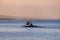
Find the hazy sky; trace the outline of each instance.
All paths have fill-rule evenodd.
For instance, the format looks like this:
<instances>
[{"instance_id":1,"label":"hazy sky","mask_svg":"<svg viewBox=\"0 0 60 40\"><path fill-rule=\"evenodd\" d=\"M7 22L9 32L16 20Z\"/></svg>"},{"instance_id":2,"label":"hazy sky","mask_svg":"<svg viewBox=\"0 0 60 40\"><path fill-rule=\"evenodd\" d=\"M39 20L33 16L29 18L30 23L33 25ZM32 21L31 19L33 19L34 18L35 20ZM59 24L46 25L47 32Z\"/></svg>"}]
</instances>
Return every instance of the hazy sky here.
<instances>
[{"instance_id":1,"label":"hazy sky","mask_svg":"<svg viewBox=\"0 0 60 40\"><path fill-rule=\"evenodd\" d=\"M0 15L6 15L10 16L23 17L29 17L33 18L46 19L60 19L60 0L0 0Z\"/></svg>"}]
</instances>

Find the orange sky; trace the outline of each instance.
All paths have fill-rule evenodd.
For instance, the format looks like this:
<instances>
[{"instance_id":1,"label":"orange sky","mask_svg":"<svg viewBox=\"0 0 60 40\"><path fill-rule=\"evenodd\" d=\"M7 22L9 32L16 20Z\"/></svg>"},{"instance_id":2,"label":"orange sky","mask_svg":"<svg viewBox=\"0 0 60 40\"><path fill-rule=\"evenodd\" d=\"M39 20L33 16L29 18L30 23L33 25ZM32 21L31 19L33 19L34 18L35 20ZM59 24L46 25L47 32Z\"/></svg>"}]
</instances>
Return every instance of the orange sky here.
<instances>
[{"instance_id":1,"label":"orange sky","mask_svg":"<svg viewBox=\"0 0 60 40\"><path fill-rule=\"evenodd\" d=\"M0 0L0 15L6 15L10 16L23 17L27 17L36 18L39 19L37 18L42 19L60 19L60 0Z\"/></svg>"}]
</instances>

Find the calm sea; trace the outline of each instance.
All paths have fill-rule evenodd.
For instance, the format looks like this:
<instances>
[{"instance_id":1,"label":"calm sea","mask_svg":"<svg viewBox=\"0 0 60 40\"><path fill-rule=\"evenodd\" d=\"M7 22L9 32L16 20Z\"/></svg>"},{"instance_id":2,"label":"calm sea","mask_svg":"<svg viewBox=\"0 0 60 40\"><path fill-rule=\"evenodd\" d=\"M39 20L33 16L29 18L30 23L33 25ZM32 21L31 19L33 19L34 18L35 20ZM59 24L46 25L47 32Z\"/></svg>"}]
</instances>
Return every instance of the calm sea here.
<instances>
[{"instance_id":1,"label":"calm sea","mask_svg":"<svg viewBox=\"0 0 60 40\"><path fill-rule=\"evenodd\" d=\"M35 25L42 27L40 28L27 28L22 26L25 25L26 21L27 20L0 20L0 40L60 40L60 20L31 20L29 21Z\"/></svg>"}]
</instances>

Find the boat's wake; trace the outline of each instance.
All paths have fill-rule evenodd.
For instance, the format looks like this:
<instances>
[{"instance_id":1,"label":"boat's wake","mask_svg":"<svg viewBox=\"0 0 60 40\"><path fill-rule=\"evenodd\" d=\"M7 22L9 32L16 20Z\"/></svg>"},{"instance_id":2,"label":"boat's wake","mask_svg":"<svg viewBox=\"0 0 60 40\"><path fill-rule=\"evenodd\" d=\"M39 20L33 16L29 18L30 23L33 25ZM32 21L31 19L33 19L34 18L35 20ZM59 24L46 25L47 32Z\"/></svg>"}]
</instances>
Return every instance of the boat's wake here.
<instances>
[{"instance_id":1,"label":"boat's wake","mask_svg":"<svg viewBox=\"0 0 60 40\"><path fill-rule=\"evenodd\" d=\"M60 27L51 27L41 26L37 26L31 27L33 26L29 27L23 26L21 27L28 28L60 28Z\"/></svg>"}]
</instances>

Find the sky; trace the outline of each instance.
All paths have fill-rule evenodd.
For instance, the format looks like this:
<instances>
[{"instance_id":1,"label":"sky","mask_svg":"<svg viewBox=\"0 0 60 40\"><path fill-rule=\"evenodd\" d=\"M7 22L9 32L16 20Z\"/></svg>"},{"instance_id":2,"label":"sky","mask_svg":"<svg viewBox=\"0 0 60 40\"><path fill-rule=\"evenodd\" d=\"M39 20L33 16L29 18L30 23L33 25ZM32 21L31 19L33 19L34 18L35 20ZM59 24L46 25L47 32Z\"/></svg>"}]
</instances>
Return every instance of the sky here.
<instances>
[{"instance_id":1,"label":"sky","mask_svg":"<svg viewBox=\"0 0 60 40\"><path fill-rule=\"evenodd\" d=\"M60 0L0 0L0 15L14 16L17 17L25 17L39 19L60 19Z\"/></svg>"}]
</instances>

